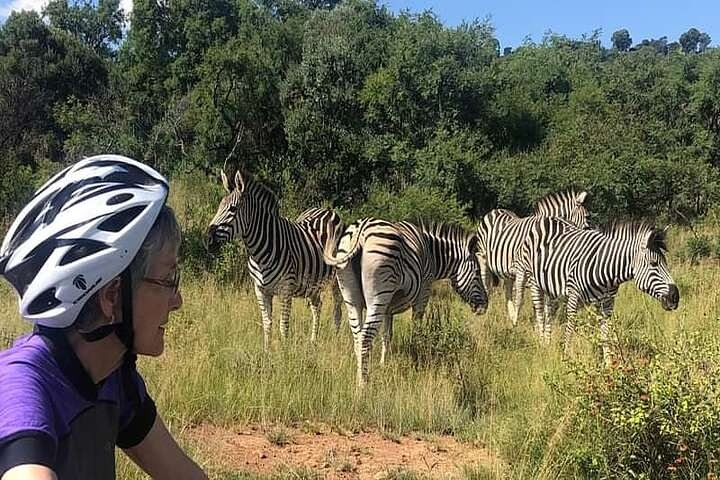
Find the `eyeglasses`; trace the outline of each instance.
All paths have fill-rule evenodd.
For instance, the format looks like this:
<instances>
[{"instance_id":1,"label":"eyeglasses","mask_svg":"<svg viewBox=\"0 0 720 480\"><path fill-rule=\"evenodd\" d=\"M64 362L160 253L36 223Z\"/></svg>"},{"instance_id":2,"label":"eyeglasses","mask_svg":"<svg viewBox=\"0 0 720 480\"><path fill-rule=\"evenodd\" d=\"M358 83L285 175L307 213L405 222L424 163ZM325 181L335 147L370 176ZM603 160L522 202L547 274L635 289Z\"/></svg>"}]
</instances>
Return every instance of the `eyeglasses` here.
<instances>
[{"instance_id":1,"label":"eyeglasses","mask_svg":"<svg viewBox=\"0 0 720 480\"><path fill-rule=\"evenodd\" d=\"M180 279L180 270L176 269L172 280L170 281L151 278L145 276L142 280L147 282L171 289L173 294L177 294L179 289Z\"/></svg>"}]
</instances>

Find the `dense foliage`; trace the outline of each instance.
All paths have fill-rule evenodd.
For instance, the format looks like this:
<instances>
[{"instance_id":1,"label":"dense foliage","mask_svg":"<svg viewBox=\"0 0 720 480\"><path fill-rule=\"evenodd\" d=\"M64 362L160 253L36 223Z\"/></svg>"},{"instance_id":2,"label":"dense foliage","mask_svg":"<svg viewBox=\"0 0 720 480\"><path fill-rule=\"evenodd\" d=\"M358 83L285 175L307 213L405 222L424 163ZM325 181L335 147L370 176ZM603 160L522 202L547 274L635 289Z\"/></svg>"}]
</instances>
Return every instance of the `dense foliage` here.
<instances>
[{"instance_id":1,"label":"dense foliage","mask_svg":"<svg viewBox=\"0 0 720 480\"><path fill-rule=\"evenodd\" d=\"M471 220L499 204L526 213L538 197L557 188L576 186L591 191L591 210L599 214L658 215L688 219L703 213L717 199L720 158L720 49L709 47L710 37L694 27L670 44L665 37L634 42L628 30L613 33L611 49L602 46L596 33L578 40L555 35L501 52L491 24L475 20L456 27L445 26L431 12L394 14L373 1L219 0L163 2L136 0L127 24L117 0L52 0L42 12L13 12L0 27L0 169L0 217L10 215L32 188L59 166L97 152L119 152L149 162L170 175L188 171L216 175L219 169L243 167L268 181L288 205L299 208L324 202L357 214L364 212L401 217L423 213L451 220Z\"/></svg>"}]
</instances>

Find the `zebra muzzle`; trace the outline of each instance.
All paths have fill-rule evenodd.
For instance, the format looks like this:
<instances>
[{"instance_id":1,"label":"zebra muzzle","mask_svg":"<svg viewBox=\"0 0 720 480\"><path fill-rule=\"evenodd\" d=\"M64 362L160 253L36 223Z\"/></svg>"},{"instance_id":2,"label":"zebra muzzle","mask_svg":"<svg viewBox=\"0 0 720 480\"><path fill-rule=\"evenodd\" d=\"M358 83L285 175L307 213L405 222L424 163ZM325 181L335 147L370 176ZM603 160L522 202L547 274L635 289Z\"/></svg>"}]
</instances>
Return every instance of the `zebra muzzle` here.
<instances>
[{"instance_id":1,"label":"zebra muzzle","mask_svg":"<svg viewBox=\"0 0 720 480\"><path fill-rule=\"evenodd\" d=\"M664 309L668 311L677 309L678 308L680 296L679 295L679 290L675 284L670 284L668 293L662 298L662 305Z\"/></svg>"}]
</instances>

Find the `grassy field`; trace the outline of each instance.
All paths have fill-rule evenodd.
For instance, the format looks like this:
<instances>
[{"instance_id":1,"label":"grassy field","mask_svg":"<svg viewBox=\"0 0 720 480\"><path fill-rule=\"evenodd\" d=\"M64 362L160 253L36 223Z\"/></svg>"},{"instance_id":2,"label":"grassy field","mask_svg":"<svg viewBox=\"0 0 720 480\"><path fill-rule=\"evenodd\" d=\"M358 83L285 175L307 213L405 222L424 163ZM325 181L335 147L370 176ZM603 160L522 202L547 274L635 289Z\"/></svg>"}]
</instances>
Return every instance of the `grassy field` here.
<instances>
[{"instance_id":1,"label":"grassy field","mask_svg":"<svg viewBox=\"0 0 720 480\"><path fill-rule=\"evenodd\" d=\"M392 355L384 368L379 366L379 345L373 350L369 386L360 393L354 387L355 364L345 314L340 332L335 333L330 322L330 297L325 300L318 344L309 343L310 311L304 301L294 301L288 342L280 342L277 321L273 326L273 347L269 355L263 354L260 314L253 295L241 287L219 283L209 274L183 277L184 307L172 317L166 336L166 352L160 359L142 359L138 365L167 423L180 440L192 450L183 433L190 427L205 423L223 426L254 424L262 426L295 425L310 421L353 432L370 429L396 435L414 432L451 434L460 440L486 446L502 460L497 465L467 473L466 478L544 478L573 477L572 458L563 449L565 432L575 404L558 385L568 378L570 367L560 356L561 329L556 320L551 347L539 346L532 330L530 306L526 300L520 325L514 330L506 319L501 289L494 290L488 314L477 318L442 285L436 289L425 322L412 326L408 314L398 317ZM648 344L670 347L693 331L709 337L718 337L720 269L711 261L694 266L680 262L670 253L670 266L681 293L680 309L665 313L656 301L640 293L632 283L622 287L616 304L615 325L621 349ZM589 310L582 312L574 345L576 361L592 365L596 360L597 320ZM7 344L8 338L29 328L18 317L15 297L4 281L0 286L0 343ZM214 478L257 478L240 472L229 472L200 455L195 458L209 470ZM145 478L120 454L118 479ZM278 474L277 478L309 478L313 476L297 466L299 470ZM670 248L679 249L689 234L673 231ZM175 200L181 218L186 209ZM416 478L406 471L404 478Z\"/></svg>"}]
</instances>

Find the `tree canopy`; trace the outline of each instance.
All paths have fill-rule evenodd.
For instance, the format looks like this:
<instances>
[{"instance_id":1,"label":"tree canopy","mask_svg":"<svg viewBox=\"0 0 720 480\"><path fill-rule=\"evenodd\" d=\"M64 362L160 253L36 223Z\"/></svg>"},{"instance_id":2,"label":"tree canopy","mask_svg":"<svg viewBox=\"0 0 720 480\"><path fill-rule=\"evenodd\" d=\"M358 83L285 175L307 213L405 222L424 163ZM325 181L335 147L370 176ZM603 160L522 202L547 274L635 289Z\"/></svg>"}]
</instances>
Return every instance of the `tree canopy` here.
<instances>
[{"instance_id":1,"label":"tree canopy","mask_svg":"<svg viewBox=\"0 0 720 480\"><path fill-rule=\"evenodd\" d=\"M168 174L192 171L216 174L220 168L244 167L269 182L290 204L305 206L326 203L349 210L380 213L380 206L394 203L392 212L432 212L456 220L459 214L472 219L499 205L526 214L537 198L556 189L575 187L590 191L590 209L600 215L701 215L717 198L720 161L720 55L708 35L693 27L669 44L667 37L634 42L626 28L612 34L612 48L602 47L598 32L576 39L554 34L501 52L491 23L471 20L453 28L445 25L431 12L394 14L374 1L218 0L161 2L136 0L130 17L126 20L117 0L52 0L42 12L13 13L0 28L0 166L6 174L0 182L0 217L11 212L50 171L84 156L112 150L153 164Z\"/></svg>"}]
</instances>

